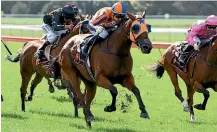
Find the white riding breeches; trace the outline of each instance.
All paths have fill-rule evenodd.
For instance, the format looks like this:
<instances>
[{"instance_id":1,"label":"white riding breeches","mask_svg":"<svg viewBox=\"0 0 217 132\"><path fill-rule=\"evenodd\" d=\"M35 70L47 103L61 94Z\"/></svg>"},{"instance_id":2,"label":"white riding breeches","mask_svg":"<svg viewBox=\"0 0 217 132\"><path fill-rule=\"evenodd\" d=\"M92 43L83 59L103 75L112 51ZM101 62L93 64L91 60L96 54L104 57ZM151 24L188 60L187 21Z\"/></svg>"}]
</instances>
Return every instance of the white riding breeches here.
<instances>
[{"instance_id":1,"label":"white riding breeches","mask_svg":"<svg viewBox=\"0 0 217 132\"><path fill-rule=\"evenodd\" d=\"M67 32L67 28L66 30L54 31L51 26L50 26L47 24L43 24L42 27L43 32L46 34L47 38L47 40L51 43L55 42L58 36L62 36L60 35Z\"/></svg>"},{"instance_id":2,"label":"white riding breeches","mask_svg":"<svg viewBox=\"0 0 217 132\"><path fill-rule=\"evenodd\" d=\"M97 35L98 34L101 38L105 39L108 35L108 32L104 27L100 26L94 26L95 30L90 30L90 31L93 35Z\"/></svg>"}]
</instances>

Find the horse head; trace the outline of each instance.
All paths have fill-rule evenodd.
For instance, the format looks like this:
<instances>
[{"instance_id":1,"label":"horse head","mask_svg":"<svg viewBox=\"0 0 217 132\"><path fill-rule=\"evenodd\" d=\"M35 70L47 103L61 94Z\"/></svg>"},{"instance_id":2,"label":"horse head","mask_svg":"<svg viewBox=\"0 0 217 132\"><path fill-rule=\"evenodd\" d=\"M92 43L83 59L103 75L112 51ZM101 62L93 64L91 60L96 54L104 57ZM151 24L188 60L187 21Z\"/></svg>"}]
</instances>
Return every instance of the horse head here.
<instances>
[{"instance_id":1,"label":"horse head","mask_svg":"<svg viewBox=\"0 0 217 132\"><path fill-rule=\"evenodd\" d=\"M214 36L210 41L212 45L212 49L216 51L214 52L217 52L217 36Z\"/></svg>"},{"instance_id":2,"label":"horse head","mask_svg":"<svg viewBox=\"0 0 217 132\"><path fill-rule=\"evenodd\" d=\"M214 63L212 64L217 64L217 36L215 36L210 40L209 44L209 48L207 53L208 53L207 57L207 61L210 62Z\"/></svg>"},{"instance_id":3,"label":"horse head","mask_svg":"<svg viewBox=\"0 0 217 132\"><path fill-rule=\"evenodd\" d=\"M152 43L149 38L148 35L147 23L146 23L145 19L146 11L144 11L142 15L138 15L134 16L132 14L128 13L127 14L129 18L129 19L125 24L127 32L131 33L130 34L130 40L134 43L141 49L142 53L150 54L149 53L151 52L152 48Z\"/></svg>"}]
</instances>

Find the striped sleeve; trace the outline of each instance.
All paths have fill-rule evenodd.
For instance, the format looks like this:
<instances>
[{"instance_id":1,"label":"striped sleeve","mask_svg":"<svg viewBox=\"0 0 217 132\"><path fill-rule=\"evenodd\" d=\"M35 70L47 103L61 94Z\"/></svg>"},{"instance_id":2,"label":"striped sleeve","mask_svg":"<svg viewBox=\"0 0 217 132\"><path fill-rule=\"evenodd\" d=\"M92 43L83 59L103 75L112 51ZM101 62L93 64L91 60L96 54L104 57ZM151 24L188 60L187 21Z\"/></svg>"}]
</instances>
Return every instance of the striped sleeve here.
<instances>
[{"instance_id":1,"label":"striped sleeve","mask_svg":"<svg viewBox=\"0 0 217 132\"><path fill-rule=\"evenodd\" d=\"M94 18L96 19L92 21L92 23L94 26L97 25L101 24L103 21L107 19L107 14L104 12L101 14L96 18Z\"/></svg>"}]
</instances>

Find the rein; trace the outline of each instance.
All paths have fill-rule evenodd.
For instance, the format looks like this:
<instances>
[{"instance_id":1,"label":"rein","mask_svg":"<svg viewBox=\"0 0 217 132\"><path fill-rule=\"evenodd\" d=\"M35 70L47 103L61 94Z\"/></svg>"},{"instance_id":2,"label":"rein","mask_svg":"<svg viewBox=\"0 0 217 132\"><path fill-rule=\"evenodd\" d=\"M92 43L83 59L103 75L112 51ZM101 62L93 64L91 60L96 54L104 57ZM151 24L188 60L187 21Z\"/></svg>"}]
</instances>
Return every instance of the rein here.
<instances>
[{"instance_id":1,"label":"rein","mask_svg":"<svg viewBox=\"0 0 217 132\"><path fill-rule=\"evenodd\" d=\"M212 66L213 67L217 66L217 63L212 63L208 61L199 54L197 54L208 66ZM214 53L217 53L217 50L213 49L211 40L209 43L209 47L210 45L212 50Z\"/></svg>"},{"instance_id":2,"label":"rein","mask_svg":"<svg viewBox=\"0 0 217 132\"><path fill-rule=\"evenodd\" d=\"M109 39L110 39L112 35L111 34L108 38L106 45L107 49L108 50L102 49L101 44L102 43L99 43L99 47L102 52L113 55L121 57L127 57L131 54L130 53L126 54L122 54L111 52L108 46ZM127 35L127 41L129 39L129 35L125 32L126 37ZM126 38L125 39L126 41Z\"/></svg>"}]
</instances>

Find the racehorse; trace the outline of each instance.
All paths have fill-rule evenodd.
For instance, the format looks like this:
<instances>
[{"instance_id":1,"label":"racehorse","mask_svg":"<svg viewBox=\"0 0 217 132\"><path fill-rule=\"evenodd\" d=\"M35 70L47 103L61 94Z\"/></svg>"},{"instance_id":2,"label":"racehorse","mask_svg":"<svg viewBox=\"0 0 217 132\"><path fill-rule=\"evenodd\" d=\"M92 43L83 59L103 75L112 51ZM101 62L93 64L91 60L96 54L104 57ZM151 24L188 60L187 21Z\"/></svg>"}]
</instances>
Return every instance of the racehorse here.
<instances>
[{"instance_id":1,"label":"racehorse","mask_svg":"<svg viewBox=\"0 0 217 132\"><path fill-rule=\"evenodd\" d=\"M196 120L193 109L193 94L194 96L195 91L203 94L204 96L204 100L202 104L198 104L194 105L194 109L195 108L199 110L205 110L206 106L209 96L209 91L206 89L210 87L216 92L217 92L217 36L215 36L208 42L202 45L199 52L195 51L191 51L193 52L188 60L187 66L187 72L185 72L179 68L174 65L176 63L173 63L176 57L174 50L179 46L177 45L171 45L171 46L167 48L166 52L162 57L161 62L148 68L149 70L154 71L158 74L155 75L159 78L161 78L165 70L166 70L169 75L170 78L175 90L175 94L177 97L182 103L184 107L184 111L189 112L190 112L190 117L192 122L195 122ZM179 87L178 79L177 78L177 74L183 79L186 85L187 89L187 102L182 96L181 91Z\"/></svg>"},{"instance_id":2,"label":"racehorse","mask_svg":"<svg viewBox=\"0 0 217 132\"><path fill-rule=\"evenodd\" d=\"M27 91L27 87L30 80L33 74L36 73L34 78L31 83L30 91L30 95L28 96L28 100L31 101L32 99L33 94L34 90L36 87L41 81L44 76L47 80L48 79L51 77L53 77L50 73L50 67L42 64L38 65L36 61L37 58L34 57L34 55L39 47L45 42L42 40L34 40L36 41L32 41L25 43L19 54L14 58L10 56L7 56L7 59L12 62L16 62L20 61L20 71L22 79L22 81L20 91L21 93L22 111L25 111L25 98ZM80 33L83 33L82 28L86 28L81 26L83 22L79 22L80 20L84 20L84 18L82 16L73 24L77 26L75 26L70 33L61 38L61 39L56 47L50 51L50 55L54 57L57 56L67 40L73 36ZM68 88L67 87L68 93L72 98L73 95L69 92L74 92ZM75 112L75 116L77 115ZM51 84L48 85L52 85L52 82ZM70 87L69 84L68 87ZM74 104L74 99L73 102Z\"/></svg>"},{"instance_id":3,"label":"racehorse","mask_svg":"<svg viewBox=\"0 0 217 132\"><path fill-rule=\"evenodd\" d=\"M134 78L132 74L132 68L133 64L132 57L130 52L132 41L140 48L142 53L150 54L152 47L152 43L148 37L148 33L146 25L145 16L145 11L142 16L137 16L137 18L128 12L127 14L129 18L118 27L112 34L108 36L105 40L95 44L92 49L89 55L90 69L93 74L93 78L91 78L84 66L74 62L76 56L77 50L76 46L79 47L80 42L91 34L84 34L76 35L69 39L64 46L61 51L58 58L58 62L60 66L62 78L65 80L69 80L71 84L77 95L79 101L83 108L83 114L84 112L86 122L88 127L91 128L91 121L95 119L91 112L90 107L91 103L95 96L96 90L96 86L102 87L109 90L112 96L112 101L111 105L105 107L105 112L111 112L116 110L116 103L117 89L113 84L120 84L128 89L133 92L137 99L141 112L140 117L149 119L149 116L145 108L145 106L140 95L140 92L134 82ZM85 99L80 89L80 83L81 79L84 82L86 91L85 94Z\"/></svg>"}]
</instances>

